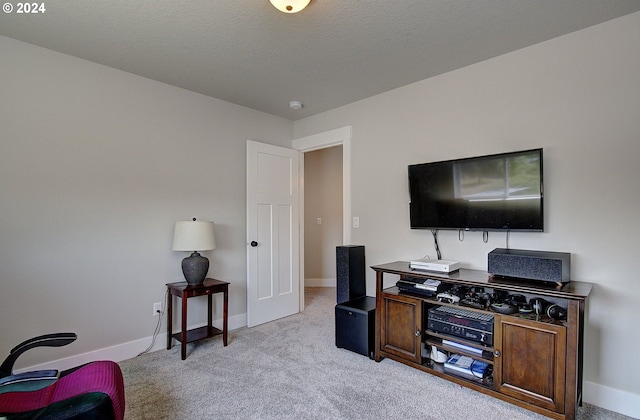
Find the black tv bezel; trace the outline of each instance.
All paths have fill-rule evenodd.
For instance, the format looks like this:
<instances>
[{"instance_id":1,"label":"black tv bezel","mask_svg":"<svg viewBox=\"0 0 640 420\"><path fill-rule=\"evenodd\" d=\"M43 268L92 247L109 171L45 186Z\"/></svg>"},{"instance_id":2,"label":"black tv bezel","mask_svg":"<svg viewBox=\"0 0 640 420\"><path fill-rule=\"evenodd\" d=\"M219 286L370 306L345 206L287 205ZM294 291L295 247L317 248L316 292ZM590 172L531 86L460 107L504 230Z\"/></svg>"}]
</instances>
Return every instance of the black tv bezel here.
<instances>
[{"instance_id":1,"label":"black tv bezel","mask_svg":"<svg viewBox=\"0 0 640 420\"><path fill-rule=\"evenodd\" d=\"M462 158L412 164L408 165L409 201L409 222L411 230L443 230L501 232L544 232L545 221L544 202L544 162L543 147L500 153ZM482 160L494 158L505 158L511 156L529 153L538 152L540 156L540 228L504 228L486 227L466 226L462 227L414 226L411 214L411 177L410 175L411 167L426 165L430 165L454 163L465 162L476 160Z\"/></svg>"}]
</instances>

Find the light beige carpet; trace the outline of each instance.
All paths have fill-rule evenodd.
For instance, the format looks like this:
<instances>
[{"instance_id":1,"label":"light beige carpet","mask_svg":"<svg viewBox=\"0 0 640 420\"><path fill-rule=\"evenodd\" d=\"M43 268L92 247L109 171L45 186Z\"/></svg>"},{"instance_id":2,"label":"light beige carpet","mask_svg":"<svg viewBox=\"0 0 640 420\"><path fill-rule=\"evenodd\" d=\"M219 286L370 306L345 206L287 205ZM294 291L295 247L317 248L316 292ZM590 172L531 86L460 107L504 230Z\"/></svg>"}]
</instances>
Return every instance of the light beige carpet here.
<instances>
[{"instance_id":1,"label":"light beige carpet","mask_svg":"<svg viewBox=\"0 0 640 420\"><path fill-rule=\"evenodd\" d=\"M221 336L189 345L187 360L180 360L179 344L168 350L161 350L119 363L125 376L126 396L126 419L348 419L519 420L544 419L544 417L387 359L377 363L367 357L335 347L334 310L337 291L333 288L307 288L306 293L306 310L302 313L253 328L243 328L229 332L229 345L223 348ZM578 419L610 419L621 420L630 418L585 404L579 411Z\"/></svg>"}]
</instances>

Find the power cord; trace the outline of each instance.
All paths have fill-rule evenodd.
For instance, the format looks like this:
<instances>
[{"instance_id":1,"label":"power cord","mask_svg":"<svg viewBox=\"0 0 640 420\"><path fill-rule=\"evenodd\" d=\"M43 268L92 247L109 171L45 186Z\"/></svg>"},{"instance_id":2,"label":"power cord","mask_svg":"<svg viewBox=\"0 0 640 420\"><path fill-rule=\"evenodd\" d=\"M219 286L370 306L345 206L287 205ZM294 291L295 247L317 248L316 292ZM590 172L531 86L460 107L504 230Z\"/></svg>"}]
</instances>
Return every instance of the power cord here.
<instances>
[{"instance_id":1,"label":"power cord","mask_svg":"<svg viewBox=\"0 0 640 420\"><path fill-rule=\"evenodd\" d=\"M156 324L156 326L154 330L151 344L144 350L137 355L136 357L138 357L149 352L153 347L156 341L157 337L158 333L159 335L161 324L163 314L164 316L164 311L157 310L156 312L158 315L158 320ZM165 293L165 307L166 307L168 296L168 289Z\"/></svg>"},{"instance_id":2,"label":"power cord","mask_svg":"<svg viewBox=\"0 0 640 420\"><path fill-rule=\"evenodd\" d=\"M437 236L438 230L435 229L431 230L431 231L434 238L434 244L437 255L437 259L440 260L442 259Z\"/></svg>"}]
</instances>

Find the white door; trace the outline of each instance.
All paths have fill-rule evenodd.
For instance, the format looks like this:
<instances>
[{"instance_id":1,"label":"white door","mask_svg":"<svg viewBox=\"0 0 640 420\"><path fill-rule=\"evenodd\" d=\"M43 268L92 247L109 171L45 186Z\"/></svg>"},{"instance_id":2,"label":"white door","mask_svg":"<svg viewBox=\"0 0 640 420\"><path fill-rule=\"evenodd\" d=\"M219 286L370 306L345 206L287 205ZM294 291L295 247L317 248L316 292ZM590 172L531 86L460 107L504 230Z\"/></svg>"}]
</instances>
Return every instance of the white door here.
<instances>
[{"instance_id":1,"label":"white door","mask_svg":"<svg viewBox=\"0 0 640 420\"><path fill-rule=\"evenodd\" d=\"M299 312L300 283L299 270L299 151L252 141L247 141L247 325L251 327Z\"/></svg>"}]
</instances>

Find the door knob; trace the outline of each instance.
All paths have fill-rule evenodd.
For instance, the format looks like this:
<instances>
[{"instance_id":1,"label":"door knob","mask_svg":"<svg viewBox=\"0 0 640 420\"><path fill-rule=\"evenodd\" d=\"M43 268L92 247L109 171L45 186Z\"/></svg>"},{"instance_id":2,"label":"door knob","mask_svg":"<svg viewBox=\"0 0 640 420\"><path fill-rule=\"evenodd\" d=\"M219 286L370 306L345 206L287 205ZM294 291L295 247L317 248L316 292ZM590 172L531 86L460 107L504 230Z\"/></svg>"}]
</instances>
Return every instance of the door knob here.
<instances>
[{"instance_id":1,"label":"door knob","mask_svg":"<svg viewBox=\"0 0 640 420\"><path fill-rule=\"evenodd\" d=\"M250 245L253 247L257 247L258 243L259 242L254 241L251 241Z\"/></svg>"}]
</instances>

